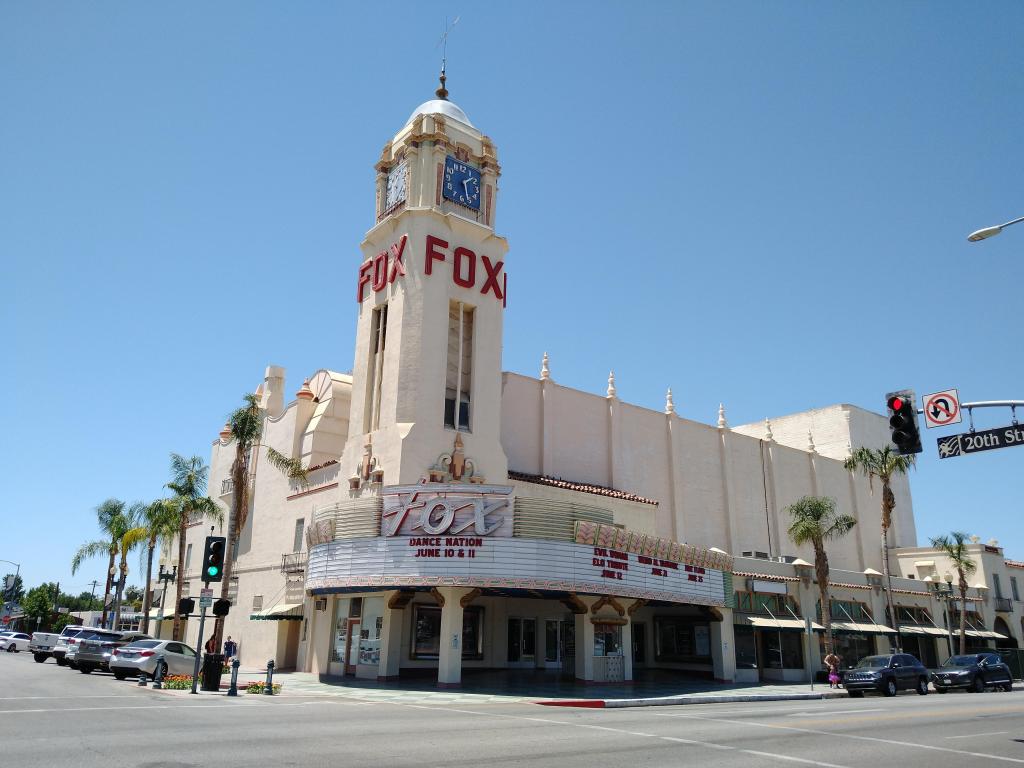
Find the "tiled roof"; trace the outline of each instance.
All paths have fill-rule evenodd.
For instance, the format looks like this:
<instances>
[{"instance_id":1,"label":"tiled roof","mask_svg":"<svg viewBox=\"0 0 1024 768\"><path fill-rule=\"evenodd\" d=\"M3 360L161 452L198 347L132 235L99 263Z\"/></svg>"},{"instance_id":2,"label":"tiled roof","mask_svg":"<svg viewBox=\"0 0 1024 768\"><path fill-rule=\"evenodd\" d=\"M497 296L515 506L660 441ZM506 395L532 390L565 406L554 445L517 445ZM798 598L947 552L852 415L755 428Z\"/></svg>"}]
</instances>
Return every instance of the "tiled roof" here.
<instances>
[{"instance_id":1,"label":"tiled roof","mask_svg":"<svg viewBox=\"0 0 1024 768\"><path fill-rule=\"evenodd\" d=\"M754 578L767 581L794 582L800 581L798 577L787 576L744 571L733 571L733 575L741 577Z\"/></svg>"},{"instance_id":2,"label":"tiled roof","mask_svg":"<svg viewBox=\"0 0 1024 768\"><path fill-rule=\"evenodd\" d=\"M510 480L538 484L625 500L653 505L659 505L658 501L622 490L586 483L574 482L546 476L518 472L510 470L508 476Z\"/></svg>"},{"instance_id":3,"label":"tiled roof","mask_svg":"<svg viewBox=\"0 0 1024 768\"><path fill-rule=\"evenodd\" d=\"M1006 566L1010 567L1019 568L1024 568L1024 562L1018 561L1006 560L1005 562Z\"/></svg>"}]
</instances>

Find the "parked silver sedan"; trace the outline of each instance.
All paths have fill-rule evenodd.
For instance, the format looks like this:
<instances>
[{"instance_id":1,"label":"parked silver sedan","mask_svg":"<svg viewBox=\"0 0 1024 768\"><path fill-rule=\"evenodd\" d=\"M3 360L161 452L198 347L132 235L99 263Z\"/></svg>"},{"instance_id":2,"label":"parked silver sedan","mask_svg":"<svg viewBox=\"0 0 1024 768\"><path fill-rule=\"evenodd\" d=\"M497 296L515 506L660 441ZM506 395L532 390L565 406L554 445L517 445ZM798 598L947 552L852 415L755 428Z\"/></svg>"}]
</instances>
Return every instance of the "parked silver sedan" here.
<instances>
[{"instance_id":1,"label":"parked silver sedan","mask_svg":"<svg viewBox=\"0 0 1024 768\"><path fill-rule=\"evenodd\" d=\"M134 677L143 672L151 677L155 675L158 658L162 655L166 666L165 673L171 675L193 675L196 654L195 650L183 643L170 640L153 640L138 640L128 645L114 649L109 661L109 669L117 679L122 680L130 676Z\"/></svg>"}]
</instances>

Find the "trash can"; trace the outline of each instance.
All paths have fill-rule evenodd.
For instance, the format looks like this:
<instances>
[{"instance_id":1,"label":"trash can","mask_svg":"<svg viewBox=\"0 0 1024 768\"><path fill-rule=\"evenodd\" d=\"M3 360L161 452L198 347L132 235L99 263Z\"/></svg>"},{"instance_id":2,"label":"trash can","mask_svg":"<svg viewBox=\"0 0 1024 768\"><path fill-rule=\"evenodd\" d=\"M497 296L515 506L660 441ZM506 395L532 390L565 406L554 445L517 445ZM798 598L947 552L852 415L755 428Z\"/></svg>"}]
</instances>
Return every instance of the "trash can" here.
<instances>
[{"instance_id":1,"label":"trash can","mask_svg":"<svg viewBox=\"0 0 1024 768\"><path fill-rule=\"evenodd\" d=\"M223 670L225 655L217 653L205 653L201 671L202 677L201 690L206 691L218 691L220 687L220 682Z\"/></svg>"}]
</instances>

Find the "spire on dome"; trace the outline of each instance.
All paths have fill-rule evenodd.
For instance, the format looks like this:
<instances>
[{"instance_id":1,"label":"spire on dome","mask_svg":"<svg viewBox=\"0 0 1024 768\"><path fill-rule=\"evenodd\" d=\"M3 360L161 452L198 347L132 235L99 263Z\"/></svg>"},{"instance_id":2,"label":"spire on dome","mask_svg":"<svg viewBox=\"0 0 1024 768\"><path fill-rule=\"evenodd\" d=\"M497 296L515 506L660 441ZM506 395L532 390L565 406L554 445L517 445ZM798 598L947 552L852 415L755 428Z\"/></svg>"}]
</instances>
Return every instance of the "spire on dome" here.
<instances>
[{"instance_id":1,"label":"spire on dome","mask_svg":"<svg viewBox=\"0 0 1024 768\"><path fill-rule=\"evenodd\" d=\"M438 99L447 100L448 95L448 91L445 86L446 80L446 52L447 38L454 27L459 21L460 17L458 17L448 26L446 18L446 28L439 41L439 44L442 48L442 63L440 75L440 86L435 92Z\"/></svg>"}]
</instances>

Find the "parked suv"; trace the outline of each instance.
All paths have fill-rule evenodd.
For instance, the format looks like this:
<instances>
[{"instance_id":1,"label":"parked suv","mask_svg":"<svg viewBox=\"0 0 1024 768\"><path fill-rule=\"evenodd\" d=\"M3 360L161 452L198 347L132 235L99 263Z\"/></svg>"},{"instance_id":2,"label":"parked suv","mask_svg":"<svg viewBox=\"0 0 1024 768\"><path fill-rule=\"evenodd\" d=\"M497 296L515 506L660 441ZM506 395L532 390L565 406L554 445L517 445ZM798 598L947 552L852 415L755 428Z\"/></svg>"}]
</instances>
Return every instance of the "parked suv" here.
<instances>
[{"instance_id":1,"label":"parked suv","mask_svg":"<svg viewBox=\"0 0 1024 768\"><path fill-rule=\"evenodd\" d=\"M912 689L925 696L929 691L929 681L930 673L918 659L908 654L883 655L869 656L860 660L856 667L847 671L843 679L843 683L850 697L862 697L865 691L878 691L887 696L895 696L900 689Z\"/></svg>"},{"instance_id":2,"label":"parked suv","mask_svg":"<svg viewBox=\"0 0 1024 768\"><path fill-rule=\"evenodd\" d=\"M1012 690L1012 676L1009 668L995 652L982 652L970 654L951 656L941 667L931 671L931 679L937 692L945 693L954 688L963 688L976 693L982 692L989 686L1008 691Z\"/></svg>"},{"instance_id":3,"label":"parked suv","mask_svg":"<svg viewBox=\"0 0 1024 768\"><path fill-rule=\"evenodd\" d=\"M138 632L125 632L97 631L81 640L75 658L75 665L81 673L88 674L97 669L110 671L109 664L112 653L115 649L129 644L137 640L149 639L149 635Z\"/></svg>"},{"instance_id":4,"label":"parked suv","mask_svg":"<svg viewBox=\"0 0 1024 768\"><path fill-rule=\"evenodd\" d=\"M76 638L81 634L92 631L92 628L81 625L69 625L64 627L59 635L54 638L51 652L59 666L66 666L66 655L69 647L77 643ZM46 646L51 644L47 641L44 646L40 646L40 652ZM33 637L35 638L41 633L35 633ZM43 656L43 661L45 661L45 656Z\"/></svg>"}]
</instances>

